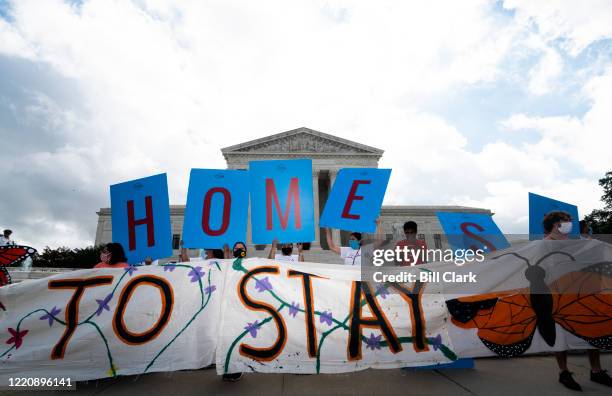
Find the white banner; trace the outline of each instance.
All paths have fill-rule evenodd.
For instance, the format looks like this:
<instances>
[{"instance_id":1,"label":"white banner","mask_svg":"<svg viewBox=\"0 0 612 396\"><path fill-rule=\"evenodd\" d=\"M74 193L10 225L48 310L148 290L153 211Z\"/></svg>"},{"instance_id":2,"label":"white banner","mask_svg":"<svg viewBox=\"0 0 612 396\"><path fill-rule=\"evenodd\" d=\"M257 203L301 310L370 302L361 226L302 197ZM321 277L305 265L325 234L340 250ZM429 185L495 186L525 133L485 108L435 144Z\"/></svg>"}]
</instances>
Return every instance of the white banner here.
<instances>
[{"instance_id":1,"label":"white banner","mask_svg":"<svg viewBox=\"0 0 612 396\"><path fill-rule=\"evenodd\" d=\"M75 381L158 371L169 371L202 367L213 363L216 344L216 333L219 322L220 290L223 274L221 261L203 261L165 266L82 270L7 286L0 288L0 332L4 348L0 349L0 377L5 385L10 377L69 377Z\"/></svg>"},{"instance_id":2,"label":"white banner","mask_svg":"<svg viewBox=\"0 0 612 396\"><path fill-rule=\"evenodd\" d=\"M0 288L0 338L0 380L5 384L10 377L68 377L80 380L159 371L199 368L216 362L218 374L244 371L310 373L336 373L372 368L420 366L452 362L459 358L497 355L508 356L572 348L609 348L612 337L612 246L598 241L538 241L496 253L483 262L459 267L451 263L432 263L411 268L420 273L476 274L478 282L471 285L428 281L402 284L376 284L360 282L360 271L345 266L313 263L283 263L268 259L213 260L161 266L77 271Z\"/></svg>"}]
</instances>

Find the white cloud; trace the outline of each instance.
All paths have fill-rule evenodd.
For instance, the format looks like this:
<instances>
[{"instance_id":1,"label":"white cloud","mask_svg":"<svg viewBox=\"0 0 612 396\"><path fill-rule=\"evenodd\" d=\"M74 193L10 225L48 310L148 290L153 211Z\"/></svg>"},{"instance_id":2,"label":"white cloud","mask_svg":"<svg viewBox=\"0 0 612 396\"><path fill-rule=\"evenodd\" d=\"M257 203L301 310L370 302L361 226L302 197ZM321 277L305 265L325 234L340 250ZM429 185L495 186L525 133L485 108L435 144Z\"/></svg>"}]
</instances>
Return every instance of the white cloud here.
<instances>
[{"instance_id":1,"label":"white cloud","mask_svg":"<svg viewBox=\"0 0 612 396\"><path fill-rule=\"evenodd\" d=\"M575 56L595 41L612 37L612 2L605 0L590 0L586 2L567 0L535 1L528 0L504 0L504 7L515 11L517 21L524 24L530 24L535 23L540 36L548 42L552 42L556 40L561 40L560 46L566 50L570 55Z\"/></svg>"},{"instance_id":2,"label":"white cloud","mask_svg":"<svg viewBox=\"0 0 612 396\"><path fill-rule=\"evenodd\" d=\"M612 169L612 156L609 151L612 146L612 136L610 132L612 99L612 66L604 74L591 78L584 87L583 93L592 103L592 107L583 117L567 116L543 117L516 114L506 120L502 121L502 125L511 130L533 130L542 138L535 143L525 145L525 150L530 153L538 153L565 162L570 162L588 174L601 175L608 169Z\"/></svg>"},{"instance_id":3,"label":"white cloud","mask_svg":"<svg viewBox=\"0 0 612 396\"><path fill-rule=\"evenodd\" d=\"M27 42L12 25L0 17L0 36L3 40L0 40L0 53L10 56L16 56L26 58L34 58L34 51L29 46Z\"/></svg>"},{"instance_id":4,"label":"white cloud","mask_svg":"<svg viewBox=\"0 0 612 396\"><path fill-rule=\"evenodd\" d=\"M555 81L561 74L563 67L563 61L557 51L551 48L547 48L538 63L529 73L529 90L536 95L542 95L551 91L555 83Z\"/></svg>"}]
</instances>

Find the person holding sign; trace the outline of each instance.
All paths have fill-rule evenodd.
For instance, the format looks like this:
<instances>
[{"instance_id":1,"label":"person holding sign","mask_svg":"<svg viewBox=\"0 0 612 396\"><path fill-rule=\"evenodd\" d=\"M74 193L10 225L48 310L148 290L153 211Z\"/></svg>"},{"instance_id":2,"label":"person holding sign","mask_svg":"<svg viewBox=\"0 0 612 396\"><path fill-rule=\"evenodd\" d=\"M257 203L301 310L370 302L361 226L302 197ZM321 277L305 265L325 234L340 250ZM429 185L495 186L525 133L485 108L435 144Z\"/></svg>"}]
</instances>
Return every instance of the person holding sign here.
<instances>
[{"instance_id":1,"label":"person holding sign","mask_svg":"<svg viewBox=\"0 0 612 396\"><path fill-rule=\"evenodd\" d=\"M247 258L247 248L244 242L239 241L234 244L232 248L230 249L229 245L225 244L223 250L225 259L238 258Z\"/></svg>"},{"instance_id":2,"label":"person holding sign","mask_svg":"<svg viewBox=\"0 0 612 396\"><path fill-rule=\"evenodd\" d=\"M183 240L180 240L180 245L179 262L189 262L190 260L189 254L188 253L188 249L184 247L184 243Z\"/></svg>"},{"instance_id":3,"label":"person holding sign","mask_svg":"<svg viewBox=\"0 0 612 396\"><path fill-rule=\"evenodd\" d=\"M336 246L333 240L330 229L326 227L326 236L327 242L329 249L336 253L340 255L343 260L345 265L357 266L361 266L361 244L362 234L358 232L351 232L349 239L349 247L340 247Z\"/></svg>"},{"instance_id":4,"label":"person holding sign","mask_svg":"<svg viewBox=\"0 0 612 396\"><path fill-rule=\"evenodd\" d=\"M277 254L278 244L278 240L274 238L268 257L269 259L273 259L277 261L290 262L304 262L303 250L302 243L297 243L298 253L297 255L293 254L293 243L285 243L281 244L281 254Z\"/></svg>"},{"instance_id":5,"label":"person holding sign","mask_svg":"<svg viewBox=\"0 0 612 396\"><path fill-rule=\"evenodd\" d=\"M126 257L125 252L121 244L117 243L108 243L102 250L100 254L100 262L94 266L95 269L104 268L127 268L129 265Z\"/></svg>"},{"instance_id":6,"label":"person holding sign","mask_svg":"<svg viewBox=\"0 0 612 396\"><path fill-rule=\"evenodd\" d=\"M529 208L529 236L530 240L537 240L548 235L542 225L542 219L548 214L555 212L563 212L571 216L571 221L572 225L567 233L568 239L579 239L578 209L576 205L571 204L529 192L528 194ZM569 227L568 224L563 227Z\"/></svg>"},{"instance_id":7,"label":"person holding sign","mask_svg":"<svg viewBox=\"0 0 612 396\"><path fill-rule=\"evenodd\" d=\"M543 224L545 236L544 240L567 240L569 235L572 231L573 225L571 216L569 213L562 211L553 211L546 214L543 220Z\"/></svg>"},{"instance_id":8,"label":"person holding sign","mask_svg":"<svg viewBox=\"0 0 612 396\"><path fill-rule=\"evenodd\" d=\"M545 235L545 240L567 240L572 230L572 219L569 213L562 211L553 211L545 215L542 223ZM612 378L608 375L606 370L602 370L600 359L600 351L597 349L586 349L591 367L590 376L591 381L612 387ZM572 374L568 371L567 362L567 351L554 352L560 371L559 378L559 382L569 389L580 391L582 390L581 386L573 379Z\"/></svg>"},{"instance_id":9,"label":"person holding sign","mask_svg":"<svg viewBox=\"0 0 612 396\"><path fill-rule=\"evenodd\" d=\"M397 265L404 266L409 266L421 264L425 262L424 258L426 257L427 245L425 241L417 239L418 225L413 221L406 221L403 226L403 230L406 238L397 242L396 247L402 249L406 248L409 252L406 258L409 260L397 262ZM422 254L417 254L416 260L413 253L418 250L422 250Z\"/></svg>"}]
</instances>

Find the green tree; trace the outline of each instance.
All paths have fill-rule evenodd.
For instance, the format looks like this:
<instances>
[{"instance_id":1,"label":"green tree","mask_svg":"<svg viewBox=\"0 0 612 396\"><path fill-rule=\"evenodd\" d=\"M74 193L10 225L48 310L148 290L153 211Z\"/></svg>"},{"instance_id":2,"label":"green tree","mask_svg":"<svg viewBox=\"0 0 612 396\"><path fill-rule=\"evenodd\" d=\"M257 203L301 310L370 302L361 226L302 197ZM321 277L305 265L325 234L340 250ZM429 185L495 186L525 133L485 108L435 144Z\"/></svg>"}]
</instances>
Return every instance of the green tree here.
<instances>
[{"instance_id":1,"label":"green tree","mask_svg":"<svg viewBox=\"0 0 612 396\"><path fill-rule=\"evenodd\" d=\"M100 252L103 246L93 246L82 248L71 249L66 247L60 247L56 249L52 249L47 246L42 253L38 253L33 259L33 267L40 267L67 268L91 268L96 264L100 262Z\"/></svg>"},{"instance_id":2,"label":"green tree","mask_svg":"<svg viewBox=\"0 0 612 396\"><path fill-rule=\"evenodd\" d=\"M604 209L594 209L589 215L585 216L585 220L590 224L595 234L612 234L612 171L608 171L602 179L599 180L599 184L603 189L604 193L601 199L604 204Z\"/></svg>"}]
</instances>

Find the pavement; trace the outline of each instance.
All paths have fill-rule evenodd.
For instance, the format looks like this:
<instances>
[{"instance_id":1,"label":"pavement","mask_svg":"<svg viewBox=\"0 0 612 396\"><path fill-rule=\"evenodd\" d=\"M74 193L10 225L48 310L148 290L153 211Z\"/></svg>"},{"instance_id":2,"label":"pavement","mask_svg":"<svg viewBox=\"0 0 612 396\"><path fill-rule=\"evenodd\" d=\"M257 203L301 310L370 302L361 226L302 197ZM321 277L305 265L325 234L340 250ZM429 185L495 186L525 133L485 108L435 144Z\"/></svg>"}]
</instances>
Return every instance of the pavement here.
<instances>
[{"instance_id":1,"label":"pavement","mask_svg":"<svg viewBox=\"0 0 612 396\"><path fill-rule=\"evenodd\" d=\"M144 395L148 396L161 395L187 396L192 395L262 395L266 396L285 395L451 395L539 396L554 395L612 395L612 389L589 381L589 363L585 354L569 355L569 369L574 373L574 377L583 387L583 393L570 391L557 382L558 370L553 356L530 356L511 359L491 358L476 359L474 369L454 369L417 371L404 369L370 370L344 374L298 375L290 374L269 374L247 373L240 382L233 383L223 382L214 369L207 369L157 373L83 382L77 383L75 391L69 391L68 395ZM602 366L612 369L612 353L603 353ZM25 391L0 391L0 395L25 395ZM37 391L36 395L55 394L66 394L65 392Z\"/></svg>"}]
</instances>

